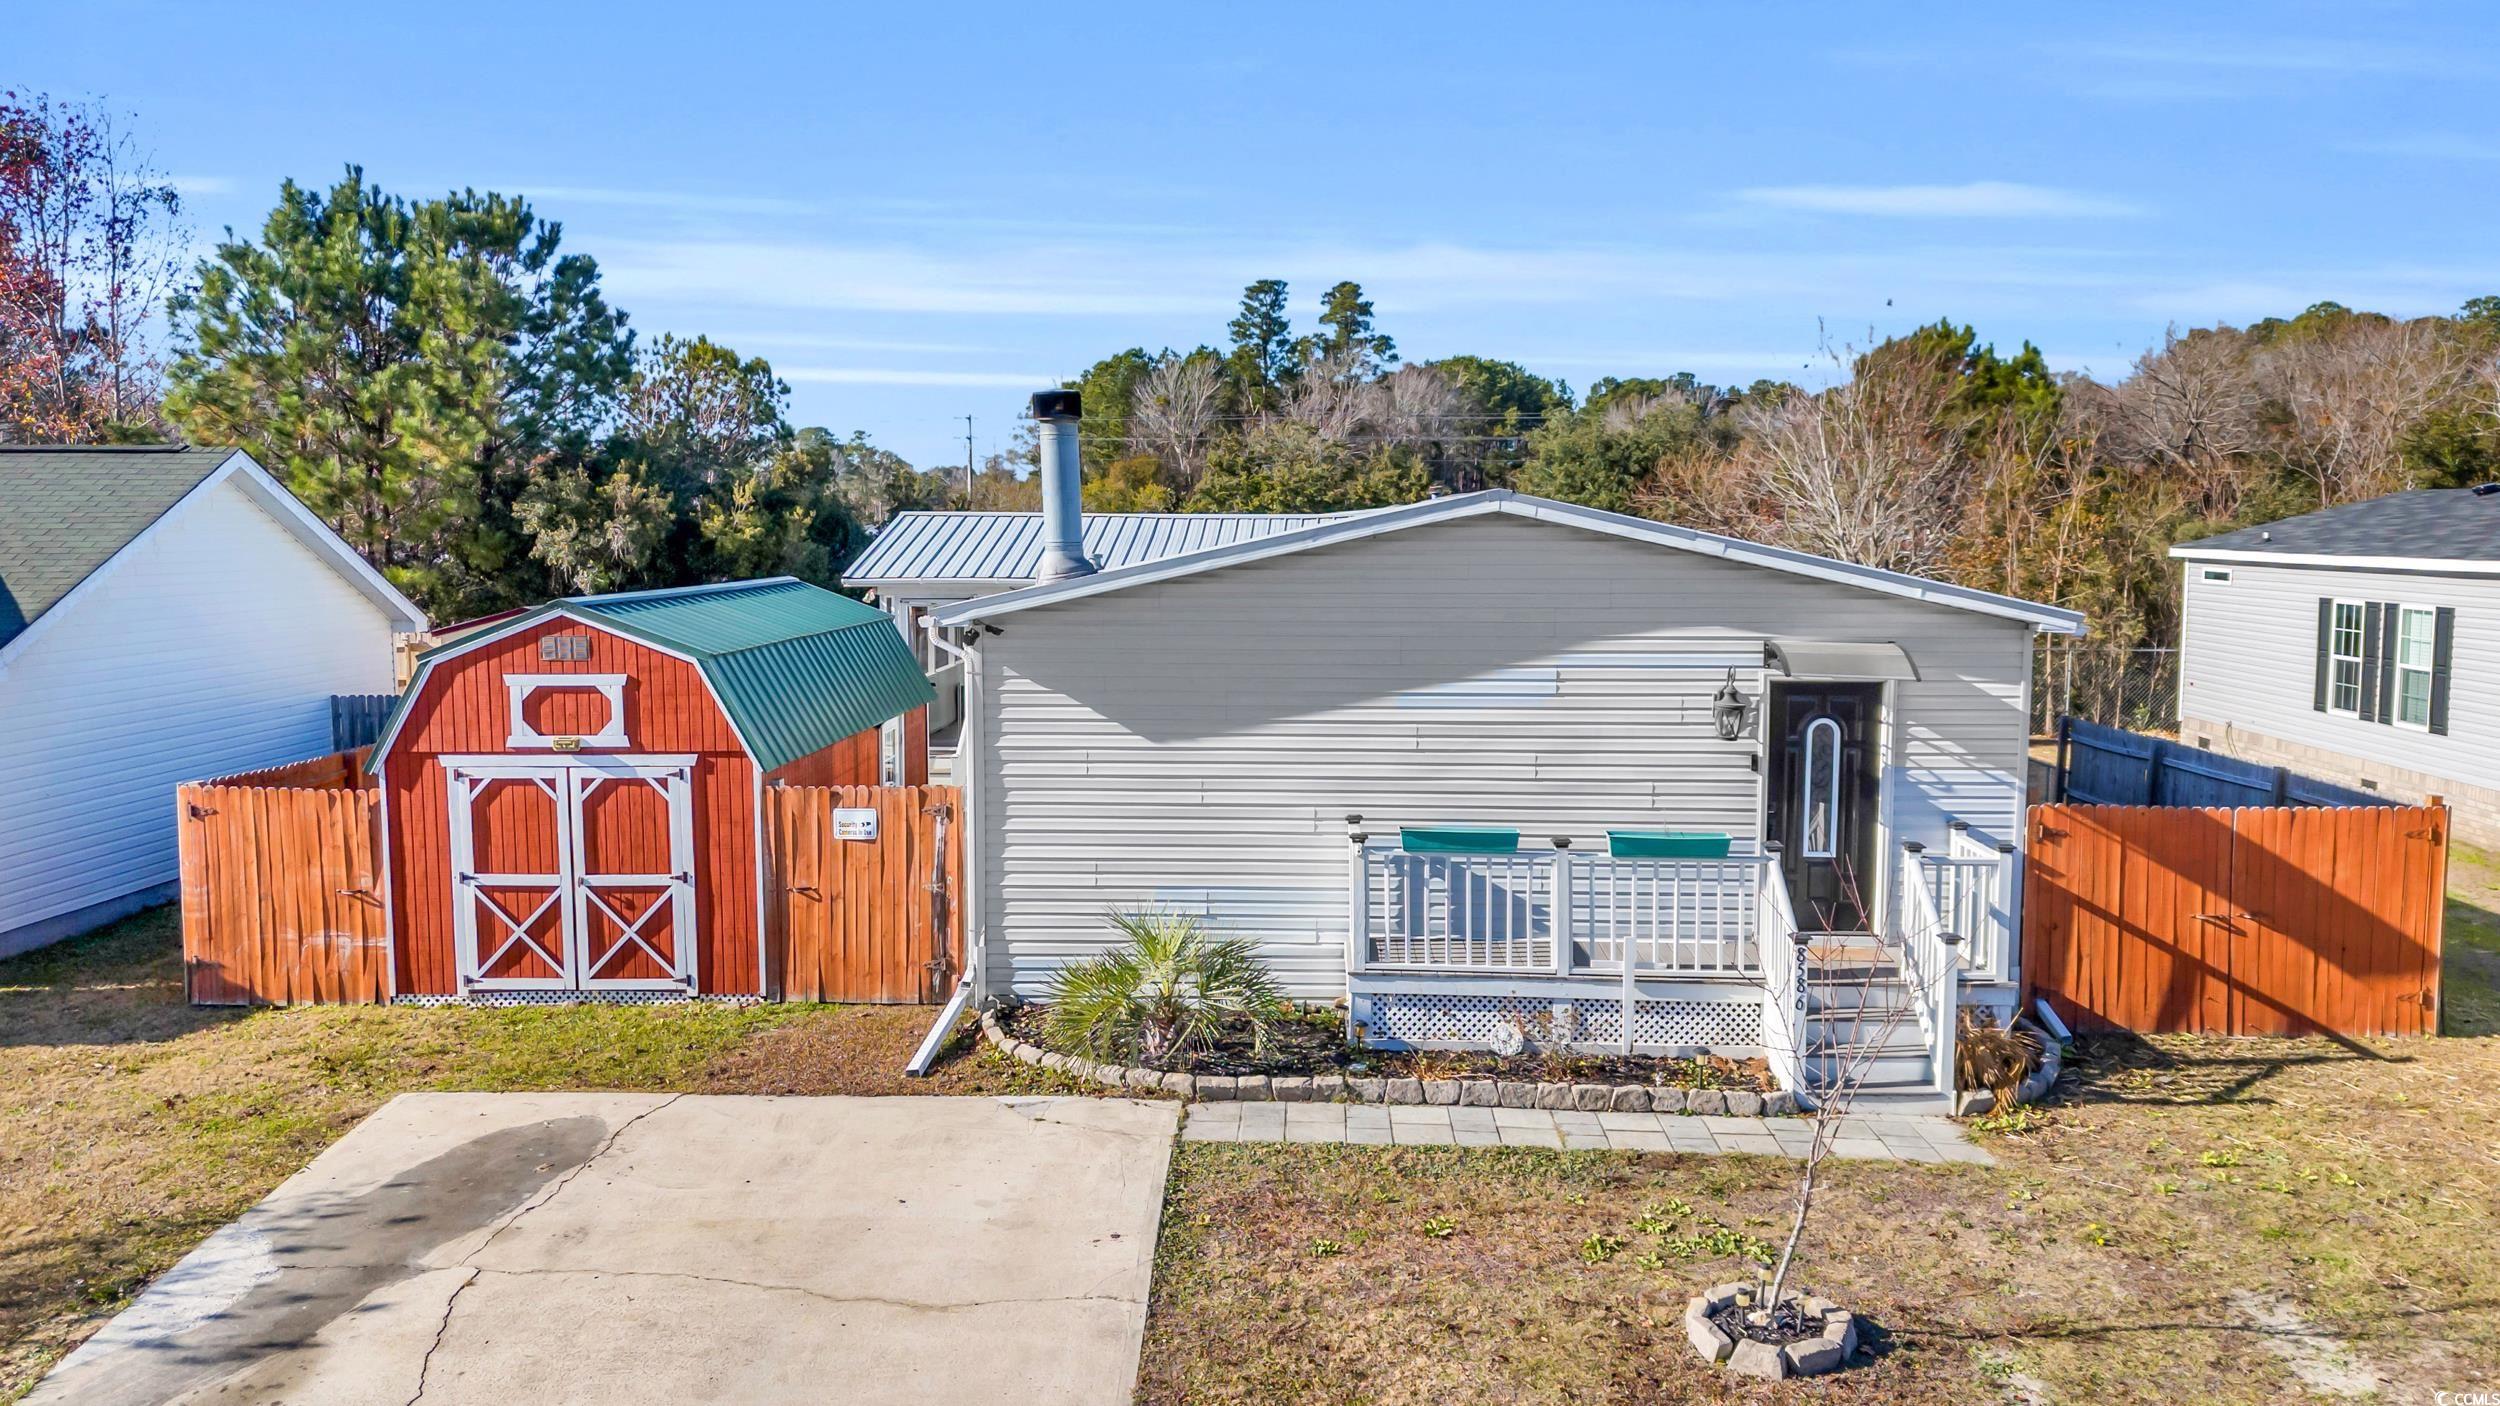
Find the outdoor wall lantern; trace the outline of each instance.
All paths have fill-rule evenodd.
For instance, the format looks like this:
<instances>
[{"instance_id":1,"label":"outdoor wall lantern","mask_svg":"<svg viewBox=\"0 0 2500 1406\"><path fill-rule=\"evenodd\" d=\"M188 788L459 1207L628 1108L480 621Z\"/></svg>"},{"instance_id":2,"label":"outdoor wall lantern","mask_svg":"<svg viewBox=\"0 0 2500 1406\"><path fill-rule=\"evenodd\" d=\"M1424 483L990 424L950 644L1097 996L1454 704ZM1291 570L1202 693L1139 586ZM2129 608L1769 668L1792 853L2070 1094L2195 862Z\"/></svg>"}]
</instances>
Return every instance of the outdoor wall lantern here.
<instances>
[{"instance_id":1,"label":"outdoor wall lantern","mask_svg":"<svg viewBox=\"0 0 2500 1406\"><path fill-rule=\"evenodd\" d=\"M1723 684L1713 697L1712 712L1718 736L1724 741L1735 741L1742 735L1749 709L1747 702L1737 687L1732 668Z\"/></svg>"}]
</instances>

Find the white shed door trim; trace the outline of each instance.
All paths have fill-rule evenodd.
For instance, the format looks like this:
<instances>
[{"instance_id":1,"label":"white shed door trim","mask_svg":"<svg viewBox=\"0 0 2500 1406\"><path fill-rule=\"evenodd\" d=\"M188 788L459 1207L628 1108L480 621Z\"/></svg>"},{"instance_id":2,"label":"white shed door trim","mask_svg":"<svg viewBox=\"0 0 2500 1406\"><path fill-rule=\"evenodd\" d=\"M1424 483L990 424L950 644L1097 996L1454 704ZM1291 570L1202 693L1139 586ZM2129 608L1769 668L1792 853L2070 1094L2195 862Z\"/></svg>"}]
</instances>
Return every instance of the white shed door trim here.
<instances>
[{"instance_id":1,"label":"white shed door trim","mask_svg":"<svg viewBox=\"0 0 2500 1406\"><path fill-rule=\"evenodd\" d=\"M549 760L495 756L445 757L454 929L463 992L694 990L695 895L693 885L692 756L603 756ZM591 866L588 801L601 787L648 785L665 799L669 862L666 872L598 871ZM482 872L477 867L475 803L497 785L537 787L548 798L556 872ZM638 950L667 974L660 977L606 975L621 959ZM546 975L492 975L509 957L536 956ZM635 915L616 905L616 890L658 890L651 904Z\"/></svg>"}]
</instances>

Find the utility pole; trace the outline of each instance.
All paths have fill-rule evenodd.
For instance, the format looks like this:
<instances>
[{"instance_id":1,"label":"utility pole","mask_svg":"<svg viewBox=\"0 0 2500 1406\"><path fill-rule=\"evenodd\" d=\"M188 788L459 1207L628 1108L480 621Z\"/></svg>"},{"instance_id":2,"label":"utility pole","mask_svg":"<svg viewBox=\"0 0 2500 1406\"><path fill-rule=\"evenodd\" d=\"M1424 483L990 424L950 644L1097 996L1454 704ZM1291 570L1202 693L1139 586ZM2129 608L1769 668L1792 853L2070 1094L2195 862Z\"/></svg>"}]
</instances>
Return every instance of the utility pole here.
<instances>
[{"instance_id":1,"label":"utility pole","mask_svg":"<svg viewBox=\"0 0 2500 1406\"><path fill-rule=\"evenodd\" d=\"M965 415L967 430L965 437L967 447L965 487L966 491L965 508L970 511L974 505L973 500L974 480L975 482L973 419L972 415Z\"/></svg>"}]
</instances>

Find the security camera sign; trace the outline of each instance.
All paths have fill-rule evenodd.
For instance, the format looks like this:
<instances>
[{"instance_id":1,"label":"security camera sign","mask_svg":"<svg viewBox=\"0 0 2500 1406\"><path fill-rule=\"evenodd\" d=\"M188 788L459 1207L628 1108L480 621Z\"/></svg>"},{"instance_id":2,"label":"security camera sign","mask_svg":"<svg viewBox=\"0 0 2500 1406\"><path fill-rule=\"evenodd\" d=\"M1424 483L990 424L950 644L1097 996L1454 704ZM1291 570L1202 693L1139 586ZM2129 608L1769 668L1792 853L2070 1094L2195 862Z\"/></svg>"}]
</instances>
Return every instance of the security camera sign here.
<instances>
[{"instance_id":1,"label":"security camera sign","mask_svg":"<svg viewBox=\"0 0 2500 1406\"><path fill-rule=\"evenodd\" d=\"M877 811L872 808L836 808L833 813L835 837L844 841L875 841L877 837Z\"/></svg>"}]
</instances>

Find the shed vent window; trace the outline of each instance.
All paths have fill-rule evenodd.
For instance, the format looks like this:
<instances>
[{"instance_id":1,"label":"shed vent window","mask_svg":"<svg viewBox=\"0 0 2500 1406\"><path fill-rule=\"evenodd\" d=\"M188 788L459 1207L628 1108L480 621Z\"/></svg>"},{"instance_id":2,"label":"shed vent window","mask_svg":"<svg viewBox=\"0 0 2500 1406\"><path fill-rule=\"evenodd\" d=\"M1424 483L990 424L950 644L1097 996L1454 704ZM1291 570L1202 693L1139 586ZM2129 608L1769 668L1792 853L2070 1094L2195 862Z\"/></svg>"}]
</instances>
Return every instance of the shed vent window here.
<instances>
[{"instance_id":1,"label":"shed vent window","mask_svg":"<svg viewBox=\"0 0 2500 1406\"><path fill-rule=\"evenodd\" d=\"M2228 582L2233 578L2230 570L2226 568L2207 567L2201 570L2202 579L2209 582Z\"/></svg>"},{"instance_id":2,"label":"shed vent window","mask_svg":"<svg viewBox=\"0 0 2500 1406\"><path fill-rule=\"evenodd\" d=\"M2331 682L2329 711L2358 716L2361 708L2364 659L2364 611L2361 603L2341 601L2334 603L2331 645Z\"/></svg>"},{"instance_id":3,"label":"shed vent window","mask_svg":"<svg viewBox=\"0 0 2500 1406\"><path fill-rule=\"evenodd\" d=\"M542 662L585 662L591 657L590 638L586 635L548 635L539 640L539 652Z\"/></svg>"}]
</instances>

